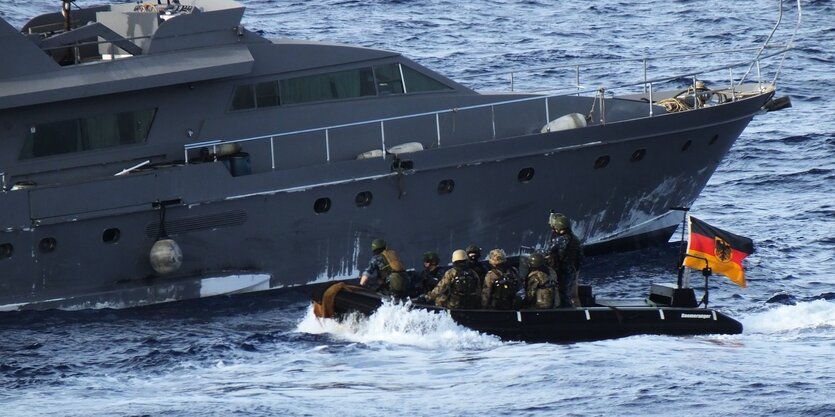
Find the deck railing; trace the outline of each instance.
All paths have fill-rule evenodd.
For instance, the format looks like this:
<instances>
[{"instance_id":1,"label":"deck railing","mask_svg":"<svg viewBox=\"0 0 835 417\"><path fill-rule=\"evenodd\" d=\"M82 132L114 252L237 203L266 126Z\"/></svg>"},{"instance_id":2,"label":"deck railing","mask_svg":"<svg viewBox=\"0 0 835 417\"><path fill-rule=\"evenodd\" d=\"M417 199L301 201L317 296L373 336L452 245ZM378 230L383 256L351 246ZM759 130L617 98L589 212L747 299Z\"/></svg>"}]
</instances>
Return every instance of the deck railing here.
<instances>
[{"instance_id":1,"label":"deck railing","mask_svg":"<svg viewBox=\"0 0 835 417\"><path fill-rule=\"evenodd\" d=\"M647 116L654 117L654 104L653 95L656 85L687 79L692 87L701 77L718 72L728 71L728 87L721 90L733 101L737 99L737 91L748 78L752 70L756 69L756 80L758 91L762 92L765 84L775 84L786 55L793 47L793 41L801 22L800 0L797 0L797 24L787 43L783 45L770 45L771 40L782 20L782 0L778 0L781 7L775 27L761 46L756 47L662 55L662 56L593 61L561 65L554 65L517 70L479 74L478 77L510 77L510 90L515 90L515 81L520 73L534 73L551 72L567 68L574 71L574 85L563 91L550 92L532 91L536 96L426 112L297 130L244 138L211 140L184 145L184 160L188 165L190 152L196 149L212 149L215 155L218 147L225 144L238 144L256 141L269 141L271 169L276 170L275 141L287 137L313 133L321 134L325 149L324 162L331 162L331 131L360 126L379 125L379 144L383 159L386 154L386 125L393 122L430 116L434 119L435 145L441 148L443 140L440 120L442 115L490 108L491 118L484 123L491 123L494 140L497 132L495 113L496 108L527 102L542 101L546 124L551 118L548 99L568 95L594 95L601 106L599 123L605 124L605 95L614 96L614 92L640 87L647 99ZM649 77L649 62L662 60L703 58L720 55L724 57L729 55L756 51L755 57L692 72L654 78ZM644 80L632 83L620 84L614 87L585 88L581 82L581 69L604 67L621 68L622 64L640 62ZM764 81L761 64L772 57L781 57L771 81ZM734 68L748 67L742 76L735 80ZM698 107L697 92L693 88L693 101ZM465 76L458 79L470 79L477 76Z\"/></svg>"}]
</instances>

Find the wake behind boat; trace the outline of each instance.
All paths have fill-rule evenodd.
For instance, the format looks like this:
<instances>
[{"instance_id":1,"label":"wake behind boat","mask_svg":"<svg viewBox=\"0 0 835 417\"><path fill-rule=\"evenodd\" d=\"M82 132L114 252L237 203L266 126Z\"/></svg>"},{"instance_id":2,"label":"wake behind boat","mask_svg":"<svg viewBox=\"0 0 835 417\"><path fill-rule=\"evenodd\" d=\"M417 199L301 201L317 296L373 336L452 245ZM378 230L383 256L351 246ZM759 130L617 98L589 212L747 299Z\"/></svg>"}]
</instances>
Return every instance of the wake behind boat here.
<instances>
[{"instance_id":1,"label":"wake behind boat","mask_svg":"<svg viewBox=\"0 0 835 417\"><path fill-rule=\"evenodd\" d=\"M648 77L653 58L586 63L560 63L531 71L534 75L569 69L577 82L566 90L543 80L551 94L518 92L521 72L514 70L510 92L483 95L395 52L331 43L267 39L241 25L244 7L232 0L155 1L73 9L69 0L60 11L35 17L20 30L0 21L0 44L8 57L0 73L0 310L64 308L130 307L185 299L324 283L355 277L368 253L362 243L382 234L404 254L421 254L427 247L446 252L473 242L498 247L542 246L549 238L536 221L541 213L556 208L572 217L589 252L638 247L668 240L678 223L669 207L691 205L738 136L756 114L789 106L788 101L774 98L780 64L792 41L773 49L771 35L745 59L734 60L730 51L704 53L702 62L727 62L719 67L697 68L670 76ZM580 84L602 85L589 77L606 64L617 74L629 62L644 66L644 78L588 90ZM513 197L497 199L485 192L488 185ZM665 61L693 62L685 56L664 56Z\"/></svg>"}]
</instances>

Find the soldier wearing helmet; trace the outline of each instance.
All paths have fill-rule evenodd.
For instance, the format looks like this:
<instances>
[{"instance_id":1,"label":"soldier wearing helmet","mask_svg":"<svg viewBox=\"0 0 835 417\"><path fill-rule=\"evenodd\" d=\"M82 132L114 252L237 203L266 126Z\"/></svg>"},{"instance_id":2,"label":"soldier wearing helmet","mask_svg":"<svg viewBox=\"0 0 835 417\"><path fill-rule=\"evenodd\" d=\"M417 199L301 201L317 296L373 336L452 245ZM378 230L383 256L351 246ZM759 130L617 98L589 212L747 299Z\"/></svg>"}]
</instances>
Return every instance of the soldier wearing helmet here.
<instances>
[{"instance_id":1,"label":"soldier wearing helmet","mask_svg":"<svg viewBox=\"0 0 835 417\"><path fill-rule=\"evenodd\" d=\"M485 276L482 291L481 303L483 308L496 309L513 309L514 305L515 297L518 286L518 274L514 267L507 266L507 258L505 252L501 249L492 249L488 256L488 262L491 268Z\"/></svg>"},{"instance_id":2,"label":"soldier wearing helmet","mask_svg":"<svg viewBox=\"0 0 835 417\"><path fill-rule=\"evenodd\" d=\"M397 254L394 250L388 248L386 242L381 239L374 239L371 244L371 248L373 254L366 269L362 273L360 279L360 285L374 290L390 294L397 297L401 297L405 296L408 290L408 279L404 268Z\"/></svg>"},{"instance_id":3,"label":"soldier wearing helmet","mask_svg":"<svg viewBox=\"0 0 835 417\"><path fill-rule=\"evenodd\" d=\"M468 267L468 258L465 251L460 249L454 251L452 255L452 267L446 272L433 290L417 299L420 302L434 302L438 306L452 308L466 308L470 309L479 308L478 278L474 272Z\"/></svg>"},{"instance_id":4,"label":"soldier wearing helmet","mask_svg":"<svg viewBox=\"0 0 835 417\"><path fill-rule=\"evenodd\" d=\"M551 250L549 250L548 261L557 274L559 298L559 307L579 306L579 299L577 295L577 280L583 256L582 245L578 237L572 233L569 218L562 214L552 212L549 218L549 224L554 233Z\"/></svg>"},{"instance_id":5,"label":"soldier wearing helmet","mask_svg":"<svg viewBox=\"0 0 835 417\"><path fill-rule=\"evenodd\" d=\"M532 253L529 259L529 272L527 277L526 294L525 298L527 307L539 309L549 309L554 307L555 299L557 292L556 278L551 272L546 264L544 256L539 253Z\"/></svg>"},{"instance_id":6,"label":"soldier wearing helmet","mask_svg":"<svg viewBox=\"0 0 835 417\"><path fill-rule=\"evenodd\" d=\"M479 278L480 284L484 279L487 273L487 269L481 264L481 255L482 249L476 245L470 245L465 249L468 259L468 266L476 273Z\"/></svg>"},{"instance_id":7,"label":"soldier wearing helmet","mask_svg":"<svg viewBox=\"0 0 835 417\"><path fill-rule=\"evenodd\" d=\"M417 289L419 294L427 293L434 289L444 274L445 270L439 266L440 260L439 255L434 252L427 252L423 254L423 263L424 269L420 274L415 283L420 286Z\"/></svg>"}]
</instances>

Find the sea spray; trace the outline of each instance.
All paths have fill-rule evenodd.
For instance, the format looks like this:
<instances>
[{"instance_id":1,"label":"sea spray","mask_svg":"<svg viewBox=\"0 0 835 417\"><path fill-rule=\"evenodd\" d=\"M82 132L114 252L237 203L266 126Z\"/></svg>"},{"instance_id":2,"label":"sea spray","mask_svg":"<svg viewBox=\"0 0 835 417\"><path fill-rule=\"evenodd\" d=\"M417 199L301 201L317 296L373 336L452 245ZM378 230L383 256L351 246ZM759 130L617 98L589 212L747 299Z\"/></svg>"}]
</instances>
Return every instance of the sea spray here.
<instances>
[{"instance_id":1,"label":"sea spray","mask_svg":"<svg viewBox=\"0 0 835 417\"><path fill-rule=\"evenodd\" d=\"M816 300L809 302L800 302L795 305L781 305L766 311L752 314L742 319L745 333L775 333L798 332L809 330L831 329L835 327L835 302L824 300Z\"/></svg>"},{"instance_id":2,"label":"sea spray","mask_svg":"<svg viewBox=\"0 0 835 417\"><path fill-rule=\"evenodd\" d=\"M440 348L457 350L464 349L486 349L503 344L497 337L480 333L459 325L445 312L434 312L413 307L409 301L405 303L387 300L369 318L359 314L350 314L339 319L321 319L316 317L311 306L297 328L299 332L318 334L328 333L342 340L367 344L379 342L412 346L431 349Z\"/></svg>"}]
</instances>

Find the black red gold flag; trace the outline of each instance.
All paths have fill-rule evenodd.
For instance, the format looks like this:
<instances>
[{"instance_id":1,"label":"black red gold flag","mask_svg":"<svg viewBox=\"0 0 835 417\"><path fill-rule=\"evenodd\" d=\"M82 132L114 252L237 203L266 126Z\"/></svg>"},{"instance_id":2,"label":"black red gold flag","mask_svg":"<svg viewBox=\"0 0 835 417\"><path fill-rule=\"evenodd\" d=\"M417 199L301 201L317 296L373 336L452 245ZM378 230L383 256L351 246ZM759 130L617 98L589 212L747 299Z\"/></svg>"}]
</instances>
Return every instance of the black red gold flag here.
<instances>
[{"instance_id":1,"label":"black red gold flag","mask_svg":"<svg viewBox=\"0 0 835 417\"><path fill-rule=\"evenodd\" d=\"M691 268L700 270L708 266L715 272L726 276L741 287L747 287L742 260L748 255L754 252L753 240L714 227L692 216L688 216L690 233L688 242L687 255L684 259L683 265Z\"/></svg>"}]
</instances>

